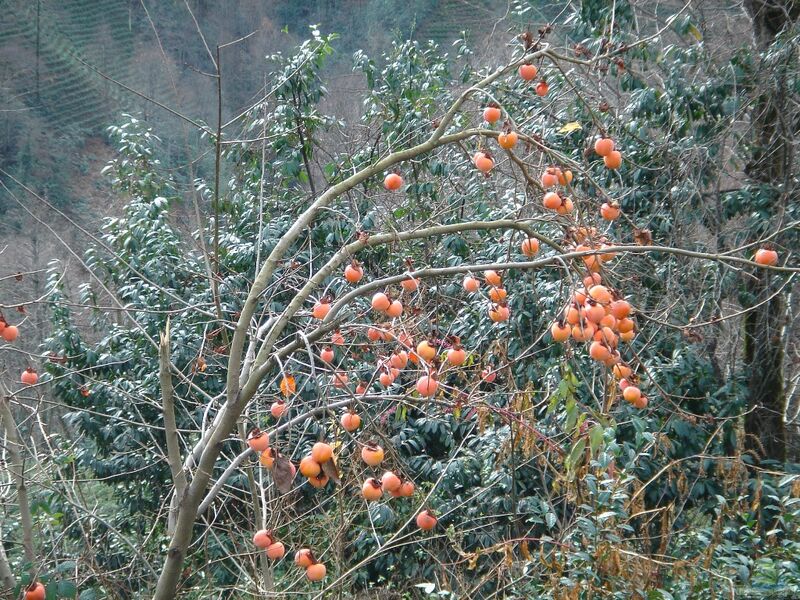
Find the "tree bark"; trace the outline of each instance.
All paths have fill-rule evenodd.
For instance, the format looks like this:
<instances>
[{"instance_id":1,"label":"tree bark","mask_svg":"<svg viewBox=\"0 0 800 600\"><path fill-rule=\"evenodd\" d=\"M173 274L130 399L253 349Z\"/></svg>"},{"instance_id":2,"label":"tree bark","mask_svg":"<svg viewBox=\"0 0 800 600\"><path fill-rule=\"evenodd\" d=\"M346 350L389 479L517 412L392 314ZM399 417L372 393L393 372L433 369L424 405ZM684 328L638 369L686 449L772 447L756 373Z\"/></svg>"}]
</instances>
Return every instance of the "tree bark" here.
<instances>
[{"instance_id":1,"label":"tree bark","mask_svg":"<svg viewBox=\"0 0 800 600\"><path fill-rule=\"evenodd\" d=\"M785 422L787 399L784 384L783 336L786 306L783 294L774 294L771 284L772 278L768 272L759 272L747 282L748 296L753 310L747 314L744 324L744 364L747 380L748 413L745 419L746 449L758 459L786 461L787 438ZM788 94L784 64L779 64L769 70L761 69L764 79L759 88L765 90L754 104L752 114L752 152L744 172L761 187L760 193L770 195L768 204L774 215L779 215L785 206L792 167L792 128L784 118ZM752 21L755 46L760 53L766 53L783 30L792 26L800 13L800 3L795 0L745 0L744 7Z\"/></svg>"}]
</instances>

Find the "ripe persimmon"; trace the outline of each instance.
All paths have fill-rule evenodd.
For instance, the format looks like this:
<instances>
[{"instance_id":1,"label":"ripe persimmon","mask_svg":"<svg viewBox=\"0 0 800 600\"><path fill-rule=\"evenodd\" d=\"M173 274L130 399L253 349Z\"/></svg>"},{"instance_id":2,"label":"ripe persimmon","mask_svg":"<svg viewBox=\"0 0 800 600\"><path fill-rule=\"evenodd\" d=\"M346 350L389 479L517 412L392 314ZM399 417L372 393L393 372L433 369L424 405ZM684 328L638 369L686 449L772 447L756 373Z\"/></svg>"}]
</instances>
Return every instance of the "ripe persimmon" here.
<instances>
[{"instance_id":1,"label":"ripe persimmon","mask_svg":"<svg viewBox=\"0 0 800 600\"><path fill-rule=\"evenodd\" d=\"M320 581L325 578L326 574L326 568L324 564L318 562L313 564L306 568L306 577L311 581L315 582Z\"/></svg>"},{"instance_id":2,"label":"ripe persimmon","mask_svg":"<svg viewBox=\"0 0 800 600\"><path fill-rule=\"evenodd\" d=\"M572 182L573 178L573 173L569 170L563 170L565 171L558 170L557 176L559 182L561 186L566 186Z\"/></svg>"},{"instance_id":3,"label":"ripe persimmon","mask_svg":"<svg viewBox=\"0 0 800 600\"><path fill-rule=\"evenodd\" d=\"M389 360L391 367L398 369L402 369L406 367L408 363L408 353L404 350L400 349L396 349L391 356Z\"/></svg>"},{"instance_id":4,"label":"ripe persimmon","mask_svg":"<svg viewBox=\"0 0 800 600\"><path fill-rule=\"evenodd\" d=\"M329 476L322 472L317 475L313 477L308 478L308 481L311 486L315 488L320 489L325 487L329 481Z\"/></svg>"},{"instance_id":5,"label":"ripe persimmon","mask_svg":"<svg viewBox=\"0 0 800 600\"><path fill-rule=\"evenodd\" d=\"M383 491L382 489L381 482L371 477L362 484L362 496L368 501L374 501L379 500L382 496Z\"/></svg>"},{"instance_id":6,"label":"ripe persimmon","mask_svg":"<svg viewBox=\"0 0 800 600\"><path fill-rule=\"evenodd\" d=\"M382 476L380 480L383 491L390 493L399 490L402 484L402 480L392 471L386 471Z\"/></svg>"},{"instance_id":7,"label":"ripe persimmon","mask_svg":"<svg viewBox=\"0 0 800 600\"><path fill-rule=\"evenodd\" d=\"M496 380L497 372L493 370L487 368L482 370L481 377L482 380L488 383L492 383Z\"/></svg>"},{"instance_id":8,"label":"ripe persimmon","mask_svg":"<svg viewBox=\"0 0 800 600\"><path fill-rule=\"evenodd\" d=\"M595 153L602 157L608 156L611 152L615 150L615 144L613 139L606 137L601 137L595 141L594 147Z\"/></svg>"},{"instance_id":9,"label":"ripe persimmon","mask_svg":"<svg viewBox=\"0 0 800 600\"><path fill-rule=\"evenodd\" d=\"M346 387L349 382L349 377L346 372L340 371L336 371L331 377L331 382L336 389L342 389Z\"/></svg>"},{"instance_id":10,"label":"ripe persimmon","mask_svg":"<svg viewBox=\"0 0 800 600\"><path fill-rule=\"evenodd\" d=\"M274 418L279 419L284 413L286 409L286 404L281 398L273 402L270 408L270 413Z\"/></svg>"},{"instance_id":11,"label":"ripe persimmon","mask_svg":"<svg viewBox=\"0 0 800 600\"><path fill-rule=\"evenodd\" d=\"M7 323L0 333L6 342L13 342L17 339L19 332L18 327Z\"/></svg>"},{"instance_id":12,"label":"ripe persimmon","mask_svg":"<svg viewBox=\"0 0 800 600\"><path fill-rule=\"evenodd\" d=\"M357 384L356 388L355 393L359 395L362 395L366 393L367 389L367 383L363 381L361 381ZM360 424L360 419L359 422Z\"/></svg>"},{"instance_id":13,"label":"ripe persimmon","mask_svg":"<svg viewBox=\"0 0 800 600\"><path fill-rule=\"evenodd\" d=\"M489 106L484 109L483 113L483 117L486 122L492 124L496 122L502 117L502 113L499 107L493 106Z\"/></svg>"},{"instance_id":14,"label":"ripe persimmon","mask_svg":"<svg viewBox=\"0 0 800 600\"><path fill-rule=\"evenodd\" d=\"M529 237L522 241L520 248L522 254L527 257L531 257L535 256L538 252L540 247L540 243L538 239Z\"/></svg>"},{"instance_id":15,"label":"ripe persimmon","mask_svg":"<svg viewBox=\"0 0 800 600\"><path fill-rule=\"evenodd\" d=\"M589 295L597 302L600 304L605 305L610 303L612 299L611 293L607 287L600 284L591 287L588 291Z\"/></svg>"},{"instance_id":16,"label":"ripe persimmon","mask_svg":"<svg viewBox=\"0 0 800 600\"><path fill-rule=\"evenodd\" d=\"M331 339L331 344L339 346L344 345L345 341L344 336L338 331L337 331L332 334Z\"/></svg>"},{"instance_id":17,"label":"ripe persimmon","mask_svg":"<svg viewBox=\"0 0 800 600\"><path fill-rule=\"evenodd\" d=\"M40 582L35 582L28 586L25 591L24 600L45 600L46 596L46 589L44 585Z\"/></svg>"},{"instance_id":18,"label":"ripe persimmon","mask_svg":"<svg viewBox=\"0 0 800 600\"><path fill-rule=\"evenodd\" d=\"M314 564L314 560L312 551L306 548L302 548L296 552L294 557L294 561L296 565L302 568L307 568L313 564Z\"/></svg>"},{"instance_id":19,"label":"ripe persimmon","mask_svg":"<svg viewBox=\"0 0 800 600\"><path fill-rule=\"evenodd\" d=\"M557 210L562 204L562 200L558 193L554 192L549 192L544 195L543 199L543 203L544 207L553 210Z\"/></svg>"},{"instance_id":20,"label":"ripe persimmon","mask_svg":"<svg viewBox=\"0 0 800 600\"><path fill-rule=\"evenodd\" d=\"M411 497L415 490L415 486L413 482L409 480L403 480L399 488L394 491L390 492L393 497Z\"/></svg>"},{"instance_id":21,"label":"ripe persimmon","mask_svg":"<svg viewBox=\"0 0 800 600\"><path fill-rule=\"evenodd\" d=\"M591 322L586 322L588 323L575 325L572 328L572 336L575 341L581 342L585 342L593 338L596 329Z\"/></svg>"},{"instance_id":22,"label":"ripe persimmon","mask_svg":"<svg viewBox=\"0 0 800 600\"><path fill-rule=\"evenodd\" d=\"M641 390L637 387L633 385L628 385L623 391L623 397L627 402L634 403L640 399L641 395Z\"/></svg>"},{"instance_id":23,"label":"ripe persimmon","mask_svg":"<svg viewBox=\"0 0 800 600\"><path fill-rule=\"evenodd\" d=\"M566 342L569 338L571 334L571 328L566 324L560 321L557 321L552 324L550 331L554 341L561 343Z\"/></svg>"},{"instance_id":24,"label":"ripe persimmon","mask_svg":"<svg viewBox=\"0 0 800 600\"><path fill-rule=\"evenodd\" d=\"M581 312L585 319L595 324L599 324L602 319L605 315L605 309L598 303L590 299L584 306Z\"/></svg>"},{"instance_id":25,"label":"ripe persimmon","mask_svg":"<svg viewBox=\"0 0 800 600\"><path fill-rule=\"evenodd\" d=\"M265 549L275 542L274 541L271 531L265 529L261 529L256 532L253 537L253 542L255 546L261 549Z\"/></svg>"},{"instance_id":26,"label":"ripe persimmon","mask_svg":"<svg viewBox=\"0 0 800 600\"><path fill-rule=\"evenodd\" d=\"M622 164L622 159L620 151L613 150L606 156L604 156L604 162L605 166L609 169L614 170L618 169Z\"/></svg>"},{"instance_id":27,"label":"ripe persimmon","mask_svg":"<svg viewBox=\"0 0 800 600\"><path fill-rule=\"evenodd\" d=\"M326 317L330 310L331 306L329 302L324 301L320 300L321 301L316 302L312 310L312 316L317 319L322 320Z\"/></svg>"},{"instance_id":28,"label":"ripe persimmon","mask_svg":"<svg viewBox=\"0 0 800 600\"><path fill-rule=\"evenodd\" d=\"M493 270L487 270L483 272L483 274L485 279L487 283L493 286L500 286L502 283L502 278L500 274Z\"/></svg>"},{"instance_id":29,"label":"ripe persimmon","mask_svg":"<svg viewBox=\"0 0 800 600\"><path fill-rule=\"evenodd\" d=\"M549 90L549 86L546 81L540 81L536 87L536 94L541 97L546 96Z\"/></svg>"},{"instance_id":30,"label":"ripe persimmon","mask_svg":"<svg viewBox=\"0 0 800 600\"><path fill-rule=\"evenodd\" d=\"M384 450L378 445L373 443L369 443L361 448L361 458L366 464L373 467L378 465L384 460Z\"/></svg>"},{"instance_id":31,"label":"ripe persimmon","mask_svg":"<svg viewBox=\"0 0 800 600\"><path fill-rule=\"evenodd\" d=\"M390 387L393 383L395 379L389 371L383 371L379 376L379 383L384 387Z\"/></svg>"},{"instance_id":32,"label":"ripe persimmon","mask_svg":"<svg viewBox=\"0 0 800 600\"><path fill-rule=\"evenodd\" d=\"M34 385L38 383L39 377L36 371L30 367L28 367L22 372L21 377L21 383L28 385Z\"/></svg>"},{"instance_id":33,"label":"ripe persimmon","mask_svg":"<svg viewBox=\"0 0 800 600\"><path fill-rule=\"evenodd\" d=\"M350 433L356 430L360 427L362 422L361 417L357 414L353 412L348 412L343 414L340 420L341 427Z\"/></svg>"},{"instance_id":34,"label":"ripe persimmon","mask_svg":"<svg viewBox=\"0 0 800 600\"><path fill-rule=\"evenodd\" d=\"M488 295L490 299L494 302L499 303L505 301L507 297L507 290L501 286L497 287L493 286L490 290Z\"/></svg>"},{"instance_id":35,"label":"ripe persimmon","mask_svg":"<svg viewBox=\"0 0 800 600\"><path fill-rule=\"evenodd\" d=\"M518 140L518 136L516 132L512 131L506 133L501 133L498 137L498 144L504 149L512 149L516 144Z\"/></svg>"},{"instance_id":36,"label":"ripe persimmon","mask_svg":"<svg viewBox=\"0 0 800 600\"><path fill-rule=\"evenodd\" d=\"M614 221L619 217L621 213L619 205L617 202L612 202L610 203L606 202L601 205L600 211L602 218L608 221Z\"/></svg>"},{"instance_id":37,"label":"ripe persimmon","mask_svg":"<svg viewBox=\"0 0 800 600\"><path fill-rule=\"evenodd\" d=\"M277 560L281 558L285 555L285 548L283 542L276 542L267 547L266 552L268 558L272 560Z\"/></svg>"},{"instance_id":38,"label":"ripe persimmon","mask_svg":"<svg viewBox=\"0 0 800 600\"><path fill-rule=\"evenodd\" d=\"M564 312L564 318L569 325L575 325L579 323L581 318L581 311L574 304L567 307Z\"/></svg>"},{"instance_id":39,"label":"ripe persimmon","mask_svg":"<svg viewBox=\"0 0 800 600\"><path fill-rule=\"evenodd\" d=\"M419 287L419 280L410 276L405 279L401 281L401 286L405 291L410 292L416 291Z\"/></svg>"},{"instance_id":40,"label":"ripe persimmon","mask_svg":"<svg viewBox=\"0 0 800 600\"><path fill-rule=\"evenodd\" d=\"M333 349L329 345L323 348L320 354L321 360L327 363L331 363L334 360L335 356Z\"/></svg>"},{"instance_id":41,"label":"ripe persimmon","mask_svg":"<svg viewBox=\"0 0 800 600\"><path fill-rule=\"evenodd\" d=\"M269 434L257 428L255 428L248 434L247 441L248 446L254 451L258 452L262 452L269 447Z\"/></svg>"},{"instance_id":42,"label":"ripe persimmon","mask_svg":"<svg viewBox=\"0 0 800 600\"><path fill-rule=\"evenodd\" d=\"M306 456L300 461L299 470L302 475L308 478L316 477L321 471L321 464L311 456Z\"/></svg>"},{"instance_id":43,"label":"ripe persimmon","mask_svg":"<svg viewBox=\"0 0 800 600\"><path fill-rule=\"evenodd\" d=\"M524 64L519 67L518 71L519 75L523 80L527 81L531 81L536 77L538 73L538 69L535 65L531 64Z\"/></svg>"},{"instance_id":44,"label":"ripe persimmon","mask_svg":"<svg viewBox=\"0 0 800 600\"><path fill-rule=\"evenodd\" d=\"M620 333L624 333L632 331L634 329L635 325L634 321L628 317L624 317L619 319L617 325L617 329Z\"/></svg>"},{"instance_id":45,"label":"ripe persimmon","mask_svg":"<svg viewBox=\"0 0 800 600\"><path fill-rule=\"evenodd\" d=\"M395 191L399 189L403 184L403 179L399 174L395 173L390 173L385 176L384 183L384 188L390 191Z\"/></svg>"},{"instance_id":46,"label":"ripe persimmon","mask_svg":"<svg viewBox=\"0 0 800 600\"><path fill-rule=\"evenodd\" d=\"M492 158L483 152L478 152L473 156L473 161L477 169L484 173L489 173L494 166L494 162Z\"/></svg>"},{"instance_id":47,"label":"ripe persimmon","mask_svg":"<svg viewBox=\"0 0 800 600\"><path fill-rule=\"evenodd\" d=\"M428 510L424 510L417 515L416 520L417 526L421 529L426 531L431 530L436 526L438 521L434 515Z\"/></svg>"},{"instance_id":48,"label":"ripe persimmon","mask_svg":"<svg viewBox=\"0 0 800 600\"><path fill-rule=\"evenodd\" d=\"M463 281L462 285L467 292L472 293L477 292L480 287L480 281L475 278L470 276L466 276Z\"/></svg>"},{"instance_id":49,"label":"ripe persimmon","mask_svg":"<svg viewBox=\"0 0 800 600\"><path fill-rule=\"evenodd\" d=\"M573 201L569 198L563 198L560 206L555 209L557 213L562 215L571 213L574 209L574 205Z\"/></svg>"},{"instance_id":50,"label":"ripe persimmon","mask_svg":"<svg viewBox=\"0 0 800 600\"><path fill-rule=\"evenodd\" d=\"M416 354L425 361L429 362L433 360L437 353L435 347L431 345L428 341L424 340L418 344L416 348Z\"/></svg>"},{"instance_id":51,"label":"ripe persimmon","mask_svg":"<svg viewBox=\"0 0 800 600\"><path fill-rule=\"evenodd\" d=\"M625 379L629 377L632 373L631 368L627 365L623 363L618 363L613 367L612 371L615 376L620 379Z\"/></svg>"},{"instance_id":52,"label":"ripe persimmon","mask_svg":"<svg viewBox=\"0 0 800 600\"><path fill-rule=\"evenodd\" d=\"M559 182L560 178L560 170L556 167L548 167L542 175L541 178L541 183L543 187L547 188L556 186Z\"/></svg>"},{"instance_id":53,"label":"ripe persimmon","mask_svg":"<svg viewBox=\"0 0 800 600\"><path fill-rule=\"evenodd\" d=\"M390 307L391 303L389 298L384 292L378 292L372 296L371 304L372 308L377 311L384 312Z\"/></svg>"},{"instance_id":54,"label":"ripe persimmon","mask_svg":"<svg viewBox=\"0 0 800 600\"><path fill-rule=\"evenodd\" d=\"M776 251L771 249L765 248L761 248L755 252L753 261L761 265L774 266L778 264L778 255Z\"/></svg>"},{"instance_id":55,"label":"ripe persimmon","mask_svg":"<svg viewBox=\"0 0 800 600\"><path fill-rule=\"evenodd\" d=\"M606 345L599 341L594 341L590 346L589 354L593 359L601 362L606 360L611 357L611 353Z\"/></svg>"},{"instance_id":56,"label":"ripe persimmon","mask_svg":"<svg viewBox=\"0 0 800 600\"><path fill-rule=\"evenodd\" d=\"M455 346L447 351L447 359L448 363L452 365L457 366L463 365L466 361L467 355L463 348L459 346Z\"/></svg>"},{"instance_id":57,"label":"ripe persimmon","mask_svg":"<svg viewBox=\"0 0 800 600\"><path fill-rule=\"evenodd\" d=\"M648 399L645 395L641 395L638 399L633 402L633 406L636 408L641 410L647 407L648 403Z\"/></svg>"},{"instance_id":58,"label":"ripe persimmon","mask_svg":"<svg viewBox=\"0 0 800 600\"><path fill-rule=\"evenodd\" d=\"M265 467L269 469L273 468L275 457L275 453L272 448L268 448L259 454L259 462Z\"/></svg>"},{"instance_id":59,"label":"ripe persimmon","mask_svg":"<svg viewBox=\"0 0 800 600\"><path fill-rule=\"evenodd\" d=\"M489 309L489 315L490 319L494 322L503 322L508 320L510 316L510 311L508 306L499 304L493 304Z\"/></svg>"},{"instance_id":60,"label":"ripe persimmon","mask_svg":"<svg viewBox=\"0 0 800 600\"><path fill-rule=\"evenodd\" d=\"M619 299L612 302L610 306L611 314L619 320L625 319L630 314L631 310L631 306L625 299Z\"/></svg>"},{"instance_id":61,"label":"ripe persimmon","mask_svg":"<svg viewBox=\"0 0 800 600\"><path fill-rule=\"evenodd\" d=\"M421 396L426 397L430 397L436 394L439 384L437 380L432 375L426 375L419 378L416 384L416 389Z\"/></svg>"},{"instance_id":62,"label":"ripe persimmon","mask_svg":"<svg viewBox=\"0 0 800 600\"><path fill-rule=\"evenodd\" d=\"M345 268L344 273L345 278L349 283L354 284L359 282L362 278L364 273L362 268L355 260Z\"/></svg>"},{"instance_id":63,"label":"ripe persimmon","mask_svg":"<svg viewBox=\"0 0 800 600\"><path fill-rule=\"evenodd\" d=\"M403 307L402 303L398 300L393 300L389 306L386 310L387 315L392 318L397 318L401 316L403 311Z\"/></svg>"}]
</instances>

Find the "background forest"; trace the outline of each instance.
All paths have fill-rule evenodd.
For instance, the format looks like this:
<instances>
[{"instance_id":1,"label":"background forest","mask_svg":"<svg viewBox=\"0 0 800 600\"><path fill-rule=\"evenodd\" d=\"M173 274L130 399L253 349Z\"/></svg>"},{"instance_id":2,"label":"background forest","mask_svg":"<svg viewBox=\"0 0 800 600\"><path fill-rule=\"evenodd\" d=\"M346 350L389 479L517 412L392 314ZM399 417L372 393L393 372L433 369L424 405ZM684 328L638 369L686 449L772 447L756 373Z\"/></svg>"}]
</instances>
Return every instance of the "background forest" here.
<instances>
[{"instance_id":1,"label":"background forest","mask_svg":"<svg viewBox=\"0 0 800 600\"><path fill-rule=\"evenodd\" d=\"M800 4L792 0L583 1L339 0L296 2L173 0L0 0L0 598L176 598L795 598L800 596L800 360L797 301Z\"/></svg>"}]
</instances>

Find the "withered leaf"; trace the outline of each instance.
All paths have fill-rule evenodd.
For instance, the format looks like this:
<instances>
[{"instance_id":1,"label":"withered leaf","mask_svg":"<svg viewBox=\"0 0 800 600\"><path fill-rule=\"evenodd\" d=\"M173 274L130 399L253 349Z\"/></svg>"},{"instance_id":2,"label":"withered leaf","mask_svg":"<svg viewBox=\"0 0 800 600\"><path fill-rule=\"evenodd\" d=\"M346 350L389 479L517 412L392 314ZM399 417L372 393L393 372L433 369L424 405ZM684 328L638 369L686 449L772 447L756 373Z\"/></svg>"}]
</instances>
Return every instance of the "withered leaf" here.
<instances>
[{"instance_id":1,"label":"withered leaf","mask_svg":"<svg viewBox=\"0 0 800 600\"><path fill-rule=\"evenodd\" d=\"M527 541L522 541L519 546L520 553L524 560L529 561L531 560L531 556L528 543Z\"/></svg>"},{"instance_id":2,"label":"withered leaf","mask_svg":"<svg viewBox=\"0 0 800 600\"><path fill-rule=\"evenodd\" d=\"M294 477L294 475L288 458L279 455L275 460L272 471L274 481L276 486L280 493L284 494L289 492L291 490Z\"/></svg>"},{"instance_id":3,"label":"withered leaf","mask_svg":"<svg viewBox=\"0 0 800 600\"><path fill-rule=\"evenodd\" d=\"M341 481L337 467L334 461L331 459L321 464L322 472L329 477L329 479L335 483L335 484L340 485Z\"/></svg>"},{"instance_id":4,"label":"withered leaf","mask_svg":"<svg viewBox=\"0 0 800 600\"><path fill-rule=\"evenodd\" d=\"M652 245L652 235L649 229L638 229L637 227L634 231L634 238L635 242L639 245L644 246Z\"/></svg>"}]
</instances>

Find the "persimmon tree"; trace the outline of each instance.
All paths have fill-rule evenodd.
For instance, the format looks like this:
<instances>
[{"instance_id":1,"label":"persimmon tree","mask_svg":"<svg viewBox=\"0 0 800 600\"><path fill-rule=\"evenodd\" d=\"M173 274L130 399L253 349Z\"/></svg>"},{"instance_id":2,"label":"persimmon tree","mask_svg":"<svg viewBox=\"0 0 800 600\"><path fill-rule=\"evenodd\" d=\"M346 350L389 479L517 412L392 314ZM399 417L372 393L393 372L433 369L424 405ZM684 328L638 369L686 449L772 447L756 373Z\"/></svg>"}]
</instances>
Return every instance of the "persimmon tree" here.
<instances>
[{"instance_id":1,"label":"persimmon tree","mask_svg":"<svg viewBox=\"0 0 800 600\"><path fill-rule=\"evenodd\" d=\"M110 589L102 570L130 564L131 589L158 599L207 594L217 585L231 592L331 595L348 586L420 584L420 595L442 588L456 597L541 594L556 598L718 593L750 579L730 570L739 552L722 542L720 529L742 520L753 534L765 522L789 545L797 544L792 478L770 482L769 500L753 508L746 465L767 477L744 453L742 422L748 418L746 372L729 372L700 331L719 344L719 330L765 304L725 308L740 278L755 279L778 295L793 284L796 223L788 207L781 222L764 219L741 235L725 230L723 213L751 193L745 188L721 195L718 184L731 175L730 151L748 66L740 54L714 66L693 42L663 50L669 60L652 61L667 37L695 39L696 26L681 10L646 33L636 31L631 6L587 2L571 33L583 41L568 46L550 26L521 32L496 67L479 67L465 42L451 62L433 46L399 43L381 67L360 53L355 64L367 81L362 122L351 125L324 114L324 62L335 40L316 31L292 56L273 56L267 95L231 122L201 127L216 153L215 179L188 182L199 198L188 228L174 218L185 183L159 163L159 138L135 117L109 131L121 152L106 171L127 203L124 215L110 220L82 258L90 277L73 303L60 264L53 265L47 299L53 307L53 332L46 344L46 378L23 391L48 388L71 409L64 417L70 432L57 441L81 473L114 485L119 516L98 521L109 542L82 574L87 589ZM74 524L99 516L81 496L63 491L67 478L58 466L52 499ZM94 335L77 327L72 303L90 308ZM702 199L716 188L717 212L707 211ZM768 544L753 538L749 552L769 554ZM788 570L776 549L770 568ZM704 84L687 84L700 65ZM703 520L704 527L687 529L689 519Z\"/></svg>"}]
</instances>

